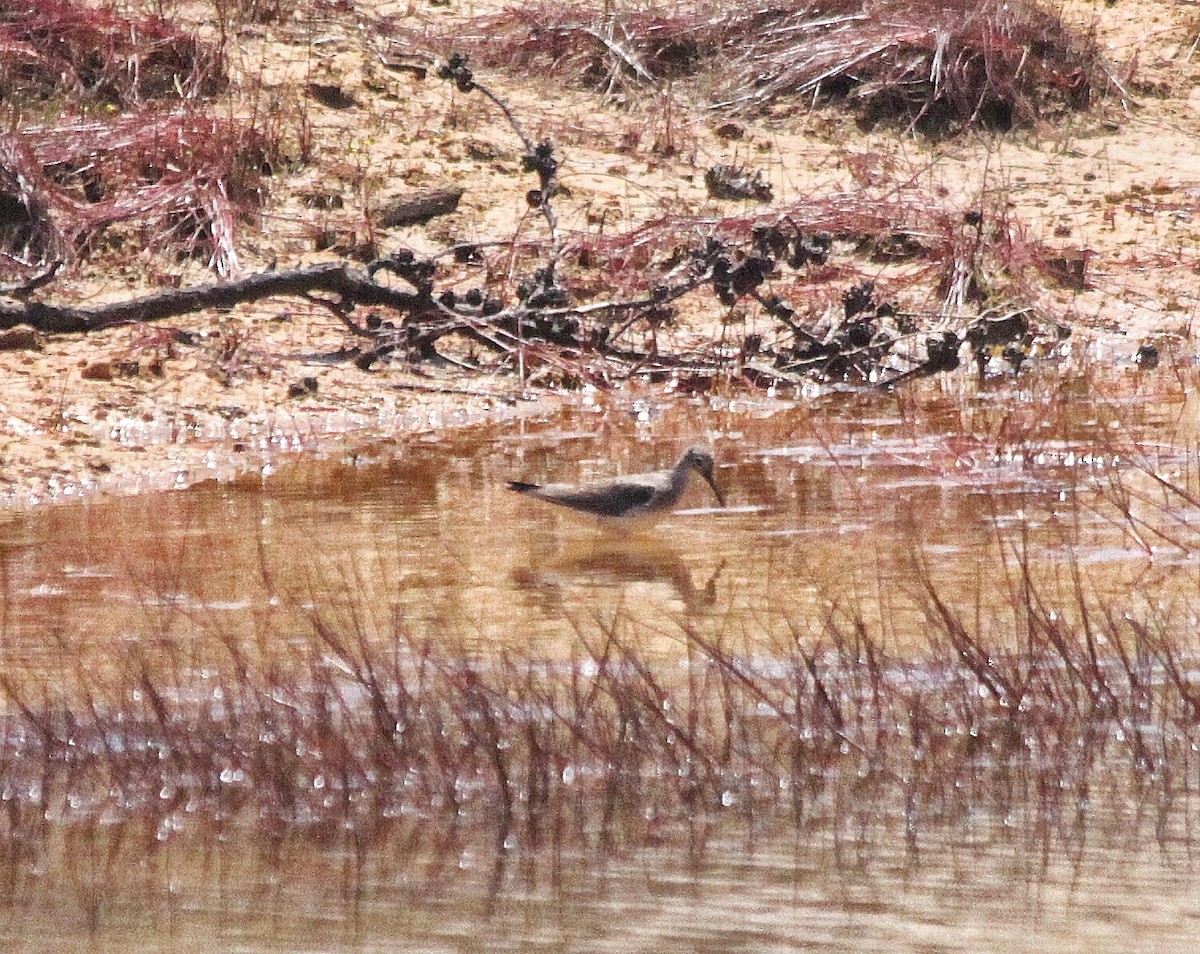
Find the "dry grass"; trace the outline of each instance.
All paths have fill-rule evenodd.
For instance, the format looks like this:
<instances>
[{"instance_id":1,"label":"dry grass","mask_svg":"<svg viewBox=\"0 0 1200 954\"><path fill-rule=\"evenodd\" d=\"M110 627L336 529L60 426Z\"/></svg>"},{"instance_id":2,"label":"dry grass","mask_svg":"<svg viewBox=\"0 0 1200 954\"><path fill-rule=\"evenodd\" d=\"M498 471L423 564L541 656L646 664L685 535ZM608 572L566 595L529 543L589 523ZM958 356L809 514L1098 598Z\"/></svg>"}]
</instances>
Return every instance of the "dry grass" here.
<instances>
[{"instance_id":1,"label":"dry grass","mask_svg":"<svg viewBox=\"0 0 1200 954\"><path fill-rule=\"evenodd\" d=\"M523 145L522 170L539 178L528 200L546 222L546 236L491 255L483 288L453 289L473 271L443 263L429 307L438 327L379 333L365 367L420 339L414 358L446 358L479 370L516 370L522 380L555 386L602 385L632 375L694 374L696 389L740 379L753 387L798 387L810 379L876 383L901 374L953 370L960 344L983 313L1036 312L1044 281L1086 286L1085 263L1049 254L1014 221L1002 199L964 210L899 183L797 200L768 213L714 218L682 216L648 222L623 235L563 234L555 207L561 151L551 138L535 144L508 103L472 74L460 57L449 56L437 75L454 81L459 94L489 98ZM221 52L192 42L191 57L162 57L180 37L161 19L129 20L61 3L11 22L14 36L37 37L44 17L57 17L69 42L54 50L66 63L55 91L69 117L41 125L27 124L0 139L0 202L12 213L0 239L1 262L21 277L104 250L165 249L232 277L239 272L236 222L265 203L264 180L282 163L281 129L264 111L250 120L214 119L210 97L223 80ZM632 12L600 27L580 26L581 11L523 7L479 22L479 56L520 69L566 68L579 57L569 43L584 37L649 83L707 59L734 86L758 77L739 101L763 104L839 85L858 98L913 97L901 110L909 121L943 115L973 125L1001 99L1029 122L1037 111L1031 89L1067 73L1079 106L1091 95L1093 73L1066 61L1093 56L1037 5L990 4L918 10L890 3L862 12L847 3L818 14L811 5L676 13ZM100 73L134 77L115 104L129 111L117 117L87 118L93 87L80 79L88 56L100 56ZM1052 342L1058 323L1037 314L997 347L1011 346L1007 365L1018 369L1036 344ZM150 88L133 81L160 61L172 64L172 83L152 90L184 104L170 110L146 106ZM662 345L681 312L707 331L708 341ZM757 187L760 199L771 191L751 171L712 166ZM834 70L829 51L855 49L870 46ZM433 344L451 331L469 340L440 353ZM271 11L225 6L221 18L251 17ZM139 46L136 58L112 38L123 30ZM937 43L918 56L917 32ZM772 76L773 64L786 64L795 75ZM458 31L452 43L472 46L470 33ZM974 347L981 374L990 357ZM928 91L913 80L918 73L930 77Z\"/></svg>"},{"instance_id":2,"label":"dry grass","mask_svg":"<svg viewBox=\"0 0 1200 954\"><path fill-rule=\"evenodd\" d=\"M159 17L129 17L68 0L48 0L7 11L0 20L0 100L27 113L54 112L66 105L84 109L136 107L150 100L173 100L212 96L225 81L221 54L182 29Z\"/></svg>"},{"instance_id":3,"label":"dry grass","mask_svg":"<svg viewBox=\"0 0 1200 954\"><path fill-rule=\"evenodd\" d=\"M611 94L637 87L657 87L679 77L696 77L709 92L712 107L737 112L824 100L849 100L868 121L919 127L938 134L968 127L1006 128L1043 122L1066 110L1086 109L1099 96L1124 93L1092 38L1072 31L1052 8L1030 0L915 4L902 2L864 3L854 0L818 4L803 0L768 6L751 3L720 7L698 4L665 12L639 7L611 13L561 4L519 7L451 26L416 30L397 23L389 31L408 47L467 53L482 66L563 75Z\"/></svg>"},{"instance_id":4,"label":"dry grass","mask_svg":"<svg viewBox=\"0 0 1200 954\"><path fill-rule=\"evenodd\" d=\"M9 263L31 265L84 256L104 241L107 230L120 223L134 223L146 230L140 243L204 259L219 275L237 272L235 221L262 200L256 186L270 166L266 141L250 127L193 110L138 113L106 122L71 120L48 127L28 127L0 138L0 187L21 201L23 223L6 242Z\"/></svg>"},{"instance_id":5,"label":"dry grass","mask_svg":"<svg viewBox=\"0 0 1200 954\"><path fill-rule=\"evenodd\" d=\"M115 224L134 223L143 230L136 244L201 259L221 275L239 269L233 226L240 215L259 206L261 181L277 160L275 142L249 122L214 116L212 99L226 84L222 52L160 18L131 18L62 0L21 9L0 23L0 39L7 53L0 75L0 94L15 129L0 136L0 199L9 213L0 245L0 270L23 277L56 261L73 261L87 256L103 243L112 252L133 237L130 233L107 235ZM41 114L48 118L41 124L30 119Z\"/></svg>"}]
</instances>

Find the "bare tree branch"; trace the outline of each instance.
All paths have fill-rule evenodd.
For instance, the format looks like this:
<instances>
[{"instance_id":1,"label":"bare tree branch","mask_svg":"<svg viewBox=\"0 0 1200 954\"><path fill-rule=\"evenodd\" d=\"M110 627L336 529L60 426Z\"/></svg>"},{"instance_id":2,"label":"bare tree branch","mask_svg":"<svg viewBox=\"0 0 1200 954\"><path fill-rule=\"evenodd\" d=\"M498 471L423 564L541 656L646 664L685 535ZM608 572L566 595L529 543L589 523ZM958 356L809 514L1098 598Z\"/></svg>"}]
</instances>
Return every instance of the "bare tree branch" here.
<instances>
[{"instance_id":1,"label":"bare tree branch","mask_svg":"<svg viewBox=\"0 0 1200 954\"><path fill-rule=\"evenodd\" d=\"M340 262L330 262L293 270L257 273L238 280L156 293L132 300L93 306L56 305L36 301L0 302L0 330L24 323L46 333L81 333L133 323L158 321L211 308L225 308L265 298L283 295L306 296L314 292L333 293L354 304L386 306L411 314L432 311L434 307L427 294L392 287L377 283L366 270Z\"/></svg>"}]
</instances>

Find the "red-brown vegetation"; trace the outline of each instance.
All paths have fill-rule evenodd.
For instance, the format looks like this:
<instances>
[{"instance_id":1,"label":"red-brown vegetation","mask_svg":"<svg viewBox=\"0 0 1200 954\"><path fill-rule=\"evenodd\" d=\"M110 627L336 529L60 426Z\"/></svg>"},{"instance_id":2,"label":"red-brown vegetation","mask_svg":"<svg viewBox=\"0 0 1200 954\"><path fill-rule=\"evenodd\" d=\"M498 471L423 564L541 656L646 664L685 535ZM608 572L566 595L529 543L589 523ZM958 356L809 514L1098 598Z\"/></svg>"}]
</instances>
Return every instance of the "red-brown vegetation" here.
<instances>
[{"instance_id":1,"label":"red-brown vegetation","mask_svg":"<svg viewBox=\"0 0 1200 954\"><path fill-rule=\"evenodd\" d=\"M813 100L848 99L860 108L865 120L917 125L933 133L973 126L1005 129L1039 122L1060 111L1086 108L1099 95L1125 93L1092 38L1072 31L1054 10L1034 0L937 3L790 0L765 7L751 3L719 6L700 4L672 10L636 9L615 13L559 4L513 7L502 13L421 31L395 24L393 33L411 47L434 46L444 55L456 50L491 68L562 74L604 91L654 85L681 77L701 77L715 108L738 111L769 108L787 101L800 105Z\"/></svg>"},{"instance_id":2,"label":"red-brown vegetation","mask_svg":"<svg viewBox=\"0 0 1200 954\"><path fill-rule=\"evenodd\" d=\"M15 879L59 829L80 830L97 823L170 833L219 831L222 838L308 839L331 848L345 842L361 854L401 833L411 848L450 850L464 839L488 838L499 852L676 845L701 855L709 838L788 833L799 839L853 841L861 857L879 839L901 838L915 856L926 839L942 834L1060 846L1069 856L1122 817L1122 838L1143 829L1165 847L1186 836L1188 807L1197 795L1195 750L1200 741L1200 696L1191 655L1165 618L1141 617L1099 604L1080 589L1072 606L1053 605L1020 564L1013 567L1011 620L971 621L927 580L912 604L926 620L928 649L896 652L850 607L832 608L814 633L786 615L778 630L755 635L753 650L701 621L679 627L680 654L664 658L642 649L636 620L622 616L579 626L576 647L566 658L503 650L481 656L456 645L452 636L415 636L397 619L390 643L333 625L318 608L309 612L310 631L282 652L274 633L256 648L225 636L206 649L140 645L62 679L2 674L0 859Z\"/></svg>"}]
</instances>

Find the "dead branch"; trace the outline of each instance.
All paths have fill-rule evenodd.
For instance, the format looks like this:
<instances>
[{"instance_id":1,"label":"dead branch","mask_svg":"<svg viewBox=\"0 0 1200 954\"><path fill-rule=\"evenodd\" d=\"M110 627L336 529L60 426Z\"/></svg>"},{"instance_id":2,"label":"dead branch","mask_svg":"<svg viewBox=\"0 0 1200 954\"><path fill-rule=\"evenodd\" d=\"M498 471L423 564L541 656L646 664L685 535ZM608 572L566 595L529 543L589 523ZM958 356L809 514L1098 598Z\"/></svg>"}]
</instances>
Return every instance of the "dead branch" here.
<instances>
[{"instance_id":1,"label":"dead branch","mask_svg":"<svg viewBox=\"0 0 1200 954\"><path fill-rule=\"evenodd\" d=\"M418 190L392 198L378 212L378 225L382 228L392 228L425 223L436 217L451 214L457 210L459 202L466 191L462 186L452 186Z\"/></svg>"},{"instance_id":2,"label":"dead branch","mask_svg":"<svg viewBox=\"0 0 1200 954\"><path fill-rule=\"evenodd\" d=\"M84 333L133 323L158 321L211 308L224 308L277 296L304 296L318 291L339 295L344 305L370 305L390 307L409 314L433 313L436 307L426 291L412 291L377 283L371 270L353 267L343 262L330 262L293 270L259 273L237 280L161 292L130 300L92 306L56 305L38 301L0 302L0 330L25 323L44 333Z\"/></svg>"},{"instance_id":3,"label":"dead branch","mask_svg":"<svg viewBox=\"0 0 1200 954\"><path fill-rule=\"evenodd\" d=\"M16 298L23 298L28 296L38 289L51 283L64 264L63 260L59 259L51 262L37 274L33 276L24 282L14 285L0 286L0 296L6 296Z\"/></svg>"},{"instance_id":4,"label":"dead branch","mask_svg":"<svg viewBox=\"0 0 1200 954\"><path fill-rule=\"evenodd\" d=\"M538 210L546 221L550 237L549 265L551 277L563 250L558 231L557 217L551 201L559 189L557 174L560 162L554 155L554 145L548 138L536 143L526 130L507 101L487 85L480 82L469 67L467 57L456 53L437 66L437 75L442 79L454 82L457 89L464 93L478 92L498 108L523 144L525 151L522 161L523 170L538 175L540 188L529 192L526 197L529 205Z\"/></svg>"}]
</instances>

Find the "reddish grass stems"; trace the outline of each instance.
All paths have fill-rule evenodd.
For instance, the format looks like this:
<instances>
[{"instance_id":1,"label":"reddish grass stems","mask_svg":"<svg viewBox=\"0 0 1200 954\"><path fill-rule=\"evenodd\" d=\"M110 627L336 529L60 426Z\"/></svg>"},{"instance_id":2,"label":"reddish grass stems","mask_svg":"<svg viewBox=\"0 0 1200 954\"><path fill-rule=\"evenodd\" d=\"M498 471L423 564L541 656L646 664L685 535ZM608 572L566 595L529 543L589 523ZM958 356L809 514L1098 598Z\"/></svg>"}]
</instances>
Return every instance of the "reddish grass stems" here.
<instances>
[{"instance_id":1,"label":"reddish grass stems","mask_svg":"<svg viewBox=\"0 0 1200 954\"><path fill-rule=\"evenodd\" d=\"M575 236L568 242L566 252L586 261L599 263L616 287L644 290L661 277L655 264L667 263L668 267L687 249L701 247L710 236L732 244L749 247L756 227L783 225L803 234L825 234L871 255L874 249L879 260L933 260L946 251L947 234L962 226L962 215L921 194L882 197L861 192L846 192L799 199L767 211L717 217L669 215L654 219L629 232Z\"/></svg>"},{"instance_id":2,"label":"reddish grass stems","mask_svg":"<svg viewBox=\"0 0 1200 954\"><path fill-rule=\"evenodd\" d=\"M726 97L718 104L736 110L768 104L786 96L846 96L864 108L867 120L920 124L931 133L966 126L1007 129L1015 125L1029 125L1060 112L1087 108L1094 96L1115 81L1103 66L1097 44L1067 27L1056 10L1035 2L959 0L933 3L890 2L874 3L843 0L829 4L795 4L783 11L754 9L737 11L727 28L735 39Z\"/></svg>"},{"instance_id":3,"label":"reddish grass stems","mask_svg":"<svg viewBox=\"0 0 1200 954\"><path fill-rule=\"evenodd\" d=\"M0 11L0 100L33 110L50 101L57 110L65 99L80 107L102 105L128 107L153 99L188 99L212 95L224 81L221 56L189 33L158 17L131 18L101 7L65 0L40 0L36 3L6 4Z\"/></svg>"},{"instance_id":4,"label":"reddish grass stems","mask_svg":"<svg viewBox=\"0 0 1200 954\"><path fill-rule=\"evenodd\" d=\"M386 29L406 44L467 53L479 66L572 75L578 81L607 90L700 74L716 107L736 111L765 108L789 99L846 99L860 107L868 120L896 122L939 133L969 126L1000 128L1032 124L1061 112L1086 108L1097 96L1112 90L1124 94L1093 38L1072 31L1055 10L1032 0L957 0L933 3L792 0L767 6L750 2L720 7L702 3L668 12L642 8L602 14L593 7L554 5L526 6L423 32L391 23Z\"/></svg>"},{"instance_id":5,"label":"reddish grass stems","mask_svg":"<svg viewBox=\"0 0 1200 954\"><path fill-rule=\"evenodd\" d=\"M0 135L0 199L13 205L12 227L6 232L3 251L10 266L32 268L50 261L85 255L113 224L136 221L152 229L155 236L147 244L174 248L181 254L205 258L219 274L230 274L238 269L233 226L240 214L260 203L259 184L269 164L266 142L251 128L231 120L219 119L193 111L140 113L104 123L77 120Z\"/></svg>"},{"instance_id":6,"label":"reddish grass stems","mask_svg":"<svg viewBox=\"0 0 1200 954\"><path fill-rule=\"evenodd\" d=\"M124 825L166 840L183 831L215 831L224 842L299 841L366 854L400 834L411 850L457 851L465 841L490 840L496 852L673 846L700 859L711 839L779 834L849 848L860 858L898 838L915 860L929 838L948 834L964 844L1006 841L1069 857L1091 839L1187 847L1189 806L1196 797L1200 716L1194 654L1167 619L1135 617L1098 604L1079 588L1070 607L1052 607L1027 575L1013 587L1013 619L977 628L926 579L916 602L928 621L928 649L900 654L889 650L851 610L827 616L815 632L795 620L759 637L753 653L703 626L682 627L683 655L664 658L642 648L636 620L621 616L580 628L572 657L555 659L507 650L481 658L441 638L412 636L400 625L389 645L354 629L337 630L314 610L309 640L265 662L230 636L223 640L224 663L198 662L192 649L135 650L113 660L112 674L81 666L68 678L41 681L0 674L4 733L0 734L0 865L25 866L61 833Z\"/></svg>"},{"instance_id":7,"label":"reddish grass stems","mask_svg":"<svg viewBox=\"0 0 1200 954\"><path fill-rule=\"evenodd\" d=\"M602 269L603 277L595 286L627 296L643 295L687 268L689 251L714 238L730 246L737 261L758 254L763 232L780 228L800 236L825 236L833 245L829 260L771 271L762 293L788 301L795 320L813 333L841 309L839 298L854 284L872 283L881 301L893 296L922 310L910 313L914 326L922 331L941 327L964 328L986 307L1036 306L1045 299L1046 285L1058 281L1057 254L1028 233L999 202L971 209L953 208L923 192L903 190L883 195L864 192L829 193L800 199L768 211L720 217L664 216L624 233L572 236L566 243L566 257ZM753 317L756 307L745 297L744 306Z\"/></svg>"},{"instance_id":8,"label":"reddish grass stems","mask_svg":"<svg viewBox=\"0 0 1200 954\"><path fill-rule=\"evenodd\" d=\"M220 275L238 270L232 230L240 209L258 204L257 188L269 163L265 139L245 124L202 115L194 104L214 96L226 82L221 54L159 17L135 18L69 0L54 0L0 10L0 99L13 114L10 131L0 140L0 207L6 224L0 235L0 271L26 277L53 263L86 255L105 231L118 222L138 222L153 231L141 244L205 258ZM147 102L189 103L182 110L146 109ZM43 125L29 123L31 114L53 117Z\"/></svg>"}]
</instances>

